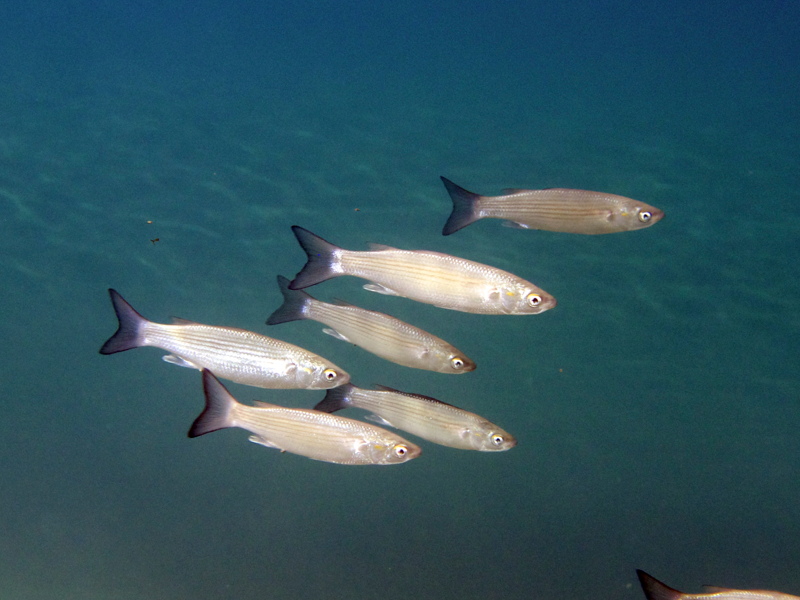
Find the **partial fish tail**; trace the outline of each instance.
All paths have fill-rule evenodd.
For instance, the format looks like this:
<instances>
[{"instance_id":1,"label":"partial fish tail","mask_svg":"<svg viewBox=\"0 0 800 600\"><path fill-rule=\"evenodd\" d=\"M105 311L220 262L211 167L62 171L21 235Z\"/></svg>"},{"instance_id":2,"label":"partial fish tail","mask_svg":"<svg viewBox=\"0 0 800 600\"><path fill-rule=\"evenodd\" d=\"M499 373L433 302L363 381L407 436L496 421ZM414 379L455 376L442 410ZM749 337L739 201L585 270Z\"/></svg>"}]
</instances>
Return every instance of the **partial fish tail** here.
<instances>
[{"instance_id":1,"label":"partial fish tail","mask_svg":"<svg viewBox=\"0 0 800 600\"><path fill-rule=\"evenodd\" d=\"M332 413L351 406L350 401L350 395L354 387L352 384L348 383L341 386L328 389L324 398L313 409L323 412Z\"/></svg>"},{"instance_id":2,"label":"partial fish tail","mask_svg":"<svg viewBox=\"0 0 800 600\"><path fill-rule=\"evenodd\" d=\"M647 600L679 600L683 597L684 593L674 589L661 582L645 572L637 568L636 572Z\"/></svg>"},{"instance_id":3,"label":"partial fish tail","mask_svg":"<svg viewBox=\"0 0 800 600\"><path fill-rule=\"evenodd\" d=\"M205 408L193 423L188 433L188 437L193 438L218 430L234 426L232 412L237 402L220 381L208 369L202 369L202 379L206 403Z\"/></svg>"},{"instance_id":4,"label":"partial fish tail","mask_svg":"<svg viewBox=\"0 0 800 600\"><path fill-rule=\"evenodd\" d=\"M108 289L119 323L118 329L113 336L106 341L98 352L102 354L111 354L139 347L143 345L141 329L149 321L141 315L114 289Z\"/></svg>"},{"instance_id":5,"label":"partial fish tail","mask_svg":"<svg viewBox=\"0 0 800 600\"><path fill-rule=\"evenodd\" d=\"M298 320L307 319L306 310L308 305L313 298L308 294L301 290L294 290L289 288L290 283L288 279L278 274L277 281L284 298L284 303L267 318L266 323L272 325Z\"/></svg>"},{"instance_id":6,"label":"partial fish tail","mask_svg":"<svg viewBox=\"0 0 800 600\"><path fill-rule=\"evenodd\" d=\"M453 210L445 224L442 232L445 236L453 233L482 218L476 204L482 197L461 187L444 177L440 176L453 202Z\"/></svg>"},{"instance_id":7,"label":"partial fish tail","mask_svg":"<svg viewBox=\"0 0 800 600\"><path fill-rule=\"evenodd\" d=\"M340 248L307 230L298 226L291 226L298 241L308 256L307 262L288 287L292 290L297 290L311 286L339 275L334 268L338 261L335 254Z\"/></svg>"}]
</instances>

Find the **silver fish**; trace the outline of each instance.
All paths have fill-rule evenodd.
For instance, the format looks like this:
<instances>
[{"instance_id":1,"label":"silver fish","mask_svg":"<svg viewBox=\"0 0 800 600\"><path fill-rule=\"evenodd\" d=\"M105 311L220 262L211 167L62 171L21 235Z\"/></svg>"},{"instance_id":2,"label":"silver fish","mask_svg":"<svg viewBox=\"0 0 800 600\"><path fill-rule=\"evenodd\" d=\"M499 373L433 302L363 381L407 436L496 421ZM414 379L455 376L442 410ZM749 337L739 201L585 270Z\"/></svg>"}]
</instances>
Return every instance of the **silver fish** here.
<instances>
[{"instance_id":1,"label":"silver fish","mask_svg":"<svg viewBox=\"0 0 800 600\"><path fill-rule=\"evenodd\" d=\"M300 227L294 225L292 229L308 257L308 261L288 287L294 290L304 288L337 276L348 275L359 277L374 282L363 287L369 291L390 295L400 296L448 309L481 314L537 314L556 306L555 298L528 281L500 269L442 253L422 250L411 251L373 244L371 251L354 251L343 249Z\"/></svg>"},{"instance_id":2,"label":"silver fish","mask_svg":"<svg viewBox=\"0 0 800 600\"><path fill-rule=\"evenodd\" d=\"M237 427L251 432L250 441L264 446L326 462L353 465L373 464L380 465L403 463L420 455L421 450L418 446L387 430L370 424L309 409L286 408L266 403L249 406L239 403L210 371L203 369L202 374L206 405L204 410L194 422L187 435L192 438L224 428Z\"/></svg>"},{"instance_id":3,"label":"silver fish","mask_svg":"<svg viewBox=\"0 0 800 600\"><path fill-rule=\"evenodd\" d=\"M288 278L278 276L278 283L285 300L282 306L272 313L266 322L271 325L302 319L315 320L331 327L322 330L327 334L360 347L380 357L395 363L413 368L453 374L465 373L476 369L475 363L452 345L425 331L384 313L368 310L341 302L332 304L317 300L303 290L290 290Z\"/></svg>"},{"instance_id":4,"label":"silver fish","mask_svg":"<svg viewBox=\"0 0 800 600\"><path fill-rule=\"evenodd\" d=\"M449 235L482 218L494 218L505 219L512 227L584 234L602 234L641 229L653 225L664 217L664 212L643 202L617 195L592 191L558 188L535 190L507 189L502 196L482 196L468 191L445 178L441 178L453 202L453 210L443 229L443 235Z\"/></svg>"},{"instance_id":5,"label":"silver fish","mask_svg":"<svg viewBox=\"0 0 800 600\"><path fill-rule=\"evenodd\" d=\"M691 594L678 591L659 581L643 571L637 569L637 574L646 597L649 600L800 600L800 597L780 592L764 590L740 590L708 586L704 586L707 592L698 594Z\"/></svg>"},{"instance_id":6,"label":"silver fish","mask_svg":"<svg viewBox=\"0 0 800 600\"><path fill-rule=\"evenodd\" d=\"M348 373L325 358L292 344L242 329L205 325L178 319L175 324L162 324L149 321L141 315L115 290L108 289L119 323L118 331L100 348L100 354L110 354L144 346L157 347L172 353L163 357L166 362L195 369L214 369L220 376L235 382L263 388L283 388L326 389L348 382L350 378Z\"/></svg>"},{"instance_id":7,"label":"silver fish","mask_svg":"<svg viewBox=\"0 0 800 600\"><path fill-rule=\"evenodd\" d=\"M518 443L512 435L480 416L430 397L403 392L384 386L378 386L378 390L361 389L349 383L334 389L328 390L324 399L315 406L315 410L332 412L349 407L355 407L374 412L379 423L392 426L435 443L459 449L486 451L503 451L513 447Z\"/></svg>"}]
</instances>

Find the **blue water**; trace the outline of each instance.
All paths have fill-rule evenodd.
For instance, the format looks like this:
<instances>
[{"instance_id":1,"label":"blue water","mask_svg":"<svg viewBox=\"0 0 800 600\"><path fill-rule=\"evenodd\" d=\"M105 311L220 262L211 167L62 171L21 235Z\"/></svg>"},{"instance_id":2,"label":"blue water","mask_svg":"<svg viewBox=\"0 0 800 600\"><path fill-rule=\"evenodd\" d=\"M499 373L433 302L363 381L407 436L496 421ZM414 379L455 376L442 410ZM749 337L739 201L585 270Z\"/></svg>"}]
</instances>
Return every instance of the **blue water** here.
<instances>
[{"instance_id":1,"label":"blue water","mask_svg":"<svg viewBox=\"0 0 800 600\"><path fill-rule=\"evenodd\" d=\"M796 2L638 2L537 3L421 2L168 3L12 2L0 6L0 361L3 387L0 456L0 599L299 599L643 599L634 571L639 567L679 589L698 592L702 583L800 593L800 216L799 8ZM163 322L173 315L205 323L243 327L308 347L348 369L359 386L377 383L434 396L482 414L514 433L520 445L505 454L464 452L424 443L421 458L396 467L341 467L251 445L240 429L189 440L185 432L203 405L199 373L164 363L154 348L101 357L96 350L117 328L106 288L115 287L146 317ZM320 333L320 324L302 321L267 328L263 320L282 302L274 277L295 275L305 259L289 228L296 223L346 248L365 249L368 242L441 251L502 267L538 284L559 299L557 308L535 317L489 317L448 311L364 291L353 277L328 281L308 291L391 313L449 340L480 364L473 374L449 376L398 367ZM609 236L583 236L509 229L487 219L446 238L439 233L451 206L438 175L491 195L506 187L572 187L607 191L641 199L666 211L665 220L646 230ZM321 392L264 390L229 384L236 397L310 408Z\"/></svg>"}]
</instances>

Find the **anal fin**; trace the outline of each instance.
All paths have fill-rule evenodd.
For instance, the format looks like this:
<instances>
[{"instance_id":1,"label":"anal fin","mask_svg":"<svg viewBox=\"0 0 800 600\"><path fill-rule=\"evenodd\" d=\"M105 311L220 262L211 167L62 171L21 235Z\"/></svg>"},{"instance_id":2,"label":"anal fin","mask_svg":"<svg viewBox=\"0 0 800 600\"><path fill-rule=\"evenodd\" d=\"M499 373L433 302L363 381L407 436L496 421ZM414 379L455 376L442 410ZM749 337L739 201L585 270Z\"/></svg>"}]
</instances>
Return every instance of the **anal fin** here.
<instances>
[{"instance_id":1,"label":"anal fin","mask_svg":"<svg viewBox=\"0 0 800 600\"><path fill-rule=\"evenodd\" d=\"M325 328L321 331L335 338L347 342L351 342L348 338L337 331L333 329L329 328Z\"/></svg>"},{"instance_id":2,"label":"anal fin","mask_svg":"<svg viewBox=\"0 0 800 600\"><path fill-rule=\"evenodd\" d=\"M260 436L254 434L254 435L249 436L248 440L251 442L270 448L277 449L284 452L284 450L272 442Z\"/></svg>"},{"instance_id":3,"label":"anal fin","mask_svg":"<svg viewBox=\"0 0 800 600\"><path fill-rule=\"evenodd\" d=\"M178 366L200 370L203 368L177 355L170 354L162 357L164 361Z\"/></svg>"},{"instance_id":4,"label":"anal fin","mask_svg":"<svg viewBox=\"0 0 800 600\"><path fill-rule=\"evenodd\" d=\"M372 283L370 284L366 284L362 287L366 290L380 294L396 296L401 296L397 292L391 289L386 287L379 284Z\"/></svg>"}]
</instances>

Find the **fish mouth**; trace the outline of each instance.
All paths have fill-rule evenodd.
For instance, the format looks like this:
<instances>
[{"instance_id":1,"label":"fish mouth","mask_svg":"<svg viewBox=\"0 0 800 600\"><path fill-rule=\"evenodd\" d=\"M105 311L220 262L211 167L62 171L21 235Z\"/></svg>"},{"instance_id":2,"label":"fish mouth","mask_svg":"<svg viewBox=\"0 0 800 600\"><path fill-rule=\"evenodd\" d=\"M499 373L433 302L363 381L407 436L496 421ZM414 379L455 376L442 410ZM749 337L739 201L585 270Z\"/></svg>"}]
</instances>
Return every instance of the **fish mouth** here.
<instances>
[{"instance_id":1,"label":"fish mouth","mask_svg":"<svg viewBox=\"0 0 800 600\"><path fill-rule=\"evenodd\" d=\"M665 212L661 210L653 207L650 211L651 215L650 219L645 225L650 226L661 220L665 217Z\"/></svg>"},{"instance_id":2,"label":"fish mouth","mask_svg":"<svg viewBox=\"0 0 800 600\"><path fill-rule=\"evenodd\" d=\"M555 297L547 295L548 296L543 296L541 303L535 308L537 309L534 314L538 314L544 312L553 308L557 305L557 301Z\"/></svg>"}]
</instances>

